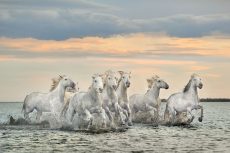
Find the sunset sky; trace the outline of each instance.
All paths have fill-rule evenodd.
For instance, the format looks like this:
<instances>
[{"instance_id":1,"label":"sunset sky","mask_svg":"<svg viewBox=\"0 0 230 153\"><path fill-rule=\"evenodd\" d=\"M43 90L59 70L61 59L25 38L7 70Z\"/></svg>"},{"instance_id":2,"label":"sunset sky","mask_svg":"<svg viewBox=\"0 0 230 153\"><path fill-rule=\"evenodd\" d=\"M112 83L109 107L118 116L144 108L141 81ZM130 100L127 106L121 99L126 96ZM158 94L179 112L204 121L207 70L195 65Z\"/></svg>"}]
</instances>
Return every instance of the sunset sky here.
<instances>
[{"instance_id":1,"label":"sunset sky","mask_svg":"<svg viewBox=\"0 0 230 153\"><path fill-rule=\"evenodd\" d=\"M71 77L74 81L79 82L80 89L85 91L91 83L91 76L95 73L102 73L106 70L111 69L115 71L122 70L127 71L132 73L131 86L129 90L129 94L146 92L147 86L146 79L150 77L154 74L157 74L169 84L170 88L167 90L161 90L160 98L167 98L173 93L181 91L188 81L192 73L197 73L202 77L204 86L203 90L199 90L199 95L204 98L209 97L214 98L219 97L230 98L230 0L228 0L141 0L32 0L0 0L0 101L22 101L27 94L34 91L48 92L51 82L51 78L61 74L65 74Z\"/></svg>"}]
</instances>

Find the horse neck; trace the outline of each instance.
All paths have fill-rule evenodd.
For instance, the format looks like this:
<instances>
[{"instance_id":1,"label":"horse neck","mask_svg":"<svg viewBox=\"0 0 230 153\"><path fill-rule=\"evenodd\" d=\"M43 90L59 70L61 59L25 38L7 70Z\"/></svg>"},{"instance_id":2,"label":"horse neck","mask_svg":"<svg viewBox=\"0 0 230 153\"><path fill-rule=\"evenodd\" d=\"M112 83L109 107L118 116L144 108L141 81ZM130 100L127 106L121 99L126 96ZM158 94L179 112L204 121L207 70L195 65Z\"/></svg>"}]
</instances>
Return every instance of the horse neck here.
<instances>
[{"instance_id":1,"label":"horse neck","mask_svg":"<svg viewBox=\"0 0 230 153\"><path fill-rule=\"evenodd\" d=\"M118 91L117 89L118 93L120 99L121 97L124 101L128 101L127 94L127 89L124 83L121 81L118 87Z\"/></svg>"},{"instance_id":2,"label":"horse neck","mask_svg":"<svg viewBox=\"0 0 230 153\"><path fill-rule=\"evenodd\" d=\"M105 90L108 97L112 99L116 98L117 94L116 96L116 92L114 88L110 86L109 87L106 83L105 88Z\"/></svg>"},{"instance_id":3,"label":"horse neck","mask_svg":"<svg viewBox=\"0 0 230 153\"><path fill-rule=\"evenodd\" d=\"M194 98L194 100L198 100L198 95L197 88L192 82L189 88L185 93L184 91L184 95L188 97Z\"/></svg>"},{"instance_id":4,"label":"horse neck","mask_svg":"<svg viewBox=\"0 0 230 153\"><path fill-rule=\"evenodd\" d=\"M64 103L65 89L66 89L60 82L56 88L54 88L56 89L51 92L53 95L57 95L59 98L61 103L62 101Z\"/></svg>"},{"instance_id":5,"label":"horse neck","mask_svg":"<svg viewBox=\"0 0 230 153\"><path fill-rule=\"evenodd\" d=\"M93 100L94 101L101 103L101 97L100 93L96 92L96 90L91 86L88 92L88 93Z\"/></svg>"},{"instance_id":6,"label":"horse neck","mask_svg":"<svg viewBox=\"0 0 230 153\"><path fill-rule=\"evenodd\" d=\"M160 90L161 89L156 86L155 86L153 87L149 90L147 90L149 91L145 94L151 98L156 99L159 97Z\"/></svg>"}]
</instances>

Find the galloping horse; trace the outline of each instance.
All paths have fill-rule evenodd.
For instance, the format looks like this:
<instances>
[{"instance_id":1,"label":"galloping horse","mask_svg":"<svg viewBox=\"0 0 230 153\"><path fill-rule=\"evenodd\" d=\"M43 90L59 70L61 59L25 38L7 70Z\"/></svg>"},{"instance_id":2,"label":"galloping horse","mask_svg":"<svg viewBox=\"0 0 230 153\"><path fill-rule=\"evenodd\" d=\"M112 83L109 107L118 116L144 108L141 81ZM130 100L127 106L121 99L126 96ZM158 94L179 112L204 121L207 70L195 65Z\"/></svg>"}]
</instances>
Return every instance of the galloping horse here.
<instances>
[{"instance_id":1,"label":"galloping horse","mask_svg":"<svg viewBox=\"0 0 230 153\"><path fill-rule=\"evenodd\" d=\"M26 96L26 98L25 98L22 110L24 112L24 116L26 120L29 120L29 113L33 112L35 109L37 112L36 120L39 121L42 114L42 112L52 112L55 116L59 116L63 105L64 103L64 98L65 92L67 87L75 88L76 84L69 78L66 76L59 76L60 81L55 89L48 93L44 93L34 92Z\"/></svg>"},{"instance_id":2,"label":"galloping horse","mask_svg":"<svg viewBox=\"0 0 230 153\"><path fill-rule=\"evenodd\" d=\"M160 91L161 88L168 89L169 87L169 85L158 77L154 75L151 79L147 79L149 90L144 94L135 94L131 96L130 96L129 100L130 106L132 110L132 116L134 116L140 112L150 112L151 116L151 119L156 118L154 119L158 122L159 115L160 101L159 97ZM135 121L135 120L136 117L132 119ZM145 118L144 120L149 120ZM154 114L151 113L154 112Z\"/></svg>"},{"instance_id":3,"label":"galloping horse","mask_svg":"<svg viewBox=\"0 0 230 153\"><path fill-rule=\"evenodd\" d=\"M165 122L168 123L174 123L175 117L176 115L180 113L187 112L187 114L191 115L190 122L190 123L193 121L194 117L191 112L193 110L201 109L201 116L197 119L201 122L202 122L203 116L203 108L199 103L198 93L197 88L201 89L203 86L201 78L196 74L192 74L190 79L188 83L185 87L183 91L183 92L173 94L168 98L165 112L164 117Z\"/></svg>"}]
</instances>

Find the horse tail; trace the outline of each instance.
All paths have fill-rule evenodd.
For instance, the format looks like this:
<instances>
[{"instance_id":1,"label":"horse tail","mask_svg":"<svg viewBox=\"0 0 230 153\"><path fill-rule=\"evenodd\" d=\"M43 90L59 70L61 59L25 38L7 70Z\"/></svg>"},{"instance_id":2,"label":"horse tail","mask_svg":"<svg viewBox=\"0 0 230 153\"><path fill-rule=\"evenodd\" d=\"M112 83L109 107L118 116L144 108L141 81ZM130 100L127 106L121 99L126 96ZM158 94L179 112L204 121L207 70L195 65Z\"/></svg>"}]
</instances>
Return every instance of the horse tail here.
<instances>
[{"instance_id":1,"label":"horse tail","mask_svg":"<svg viewBox=\"0 0 230 153\"><path fill-rule=\"evenodd\" d=\"M24 100L22 110L21 112L24 113L25 112L26 104L28 96L29 95L27 95Z\"/></svg>"}]
</instances>

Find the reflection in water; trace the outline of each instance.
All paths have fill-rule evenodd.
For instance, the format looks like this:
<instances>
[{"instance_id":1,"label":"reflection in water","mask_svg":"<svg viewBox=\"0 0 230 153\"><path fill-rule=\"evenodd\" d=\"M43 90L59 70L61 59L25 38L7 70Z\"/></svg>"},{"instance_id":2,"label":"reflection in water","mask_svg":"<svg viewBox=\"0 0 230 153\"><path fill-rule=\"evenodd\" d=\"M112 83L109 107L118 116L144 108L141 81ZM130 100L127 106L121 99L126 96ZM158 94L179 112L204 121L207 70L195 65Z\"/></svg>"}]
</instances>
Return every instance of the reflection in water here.
<instances>
[{"instance_id":1,"label":"reflection in water","mask_svg":"<svg viewBox=\"0 0 230 153\"><path fill-rule=\"evenodd\" d=\"M55 130L49 130L38 125L25 126L21 125L13 126L0 126L0 152L53 152L51 151L60 152L58 151L72 152L76 151L81 152L137 152L177 152L189 152L187 151L206 152L214 151L223 152L229 152L230 148L230 103L203 103L205 109L204 114L204 121L200 124L196 118L192 125L184 127L168 127L164 126L154 127L147 125L136 124L127 131L125 132L113 133L115 132L100 134L92 134L80 132ZM9 113L14 116L20 116L21 104L0 104L0 120L2 123Z\"/></svg>"}]
</instances>

